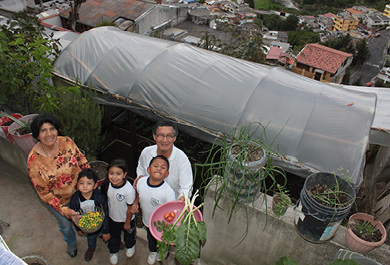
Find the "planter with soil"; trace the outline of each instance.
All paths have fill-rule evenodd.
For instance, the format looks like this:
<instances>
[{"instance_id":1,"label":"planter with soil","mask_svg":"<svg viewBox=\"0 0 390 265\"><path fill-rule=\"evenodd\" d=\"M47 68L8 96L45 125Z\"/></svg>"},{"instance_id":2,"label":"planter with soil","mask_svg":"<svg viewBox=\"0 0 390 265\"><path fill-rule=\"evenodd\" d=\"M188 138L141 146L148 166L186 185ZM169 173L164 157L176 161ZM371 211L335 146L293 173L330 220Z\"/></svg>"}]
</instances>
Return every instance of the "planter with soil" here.
<instances>
[{"instance_id":1,"label":"planter with soil","mask_svg":"<svg viewBox=\"0 0 390 265\"><path fill-rule=\"evenodd\" d=\"M340 177L332 173L314 173L307 178L300 195L300 200L296 209L295 216L295 223L297 231L303 238L313 243L323 243L331 239L337 230L341 222L348 214L352 206L356 196L355 190L349 183Z\"/></svg>"},{"instance_id":2,"label":"planter with soil","mask_svg":"<svg viewBox=\"0 0 390 265\"><path fill-rule=\"evenodd\" d=\"M263 167L267 161L267 157L264 149L257 143L249 141L250 142L240 142L232 145L231 149L229 151L225 176L227 185L226 194L232 198L236 198L241 202L246 202L248 197L252 200L260 195L261 186L264 174L263 171Z\"/></svg>"},{"instance_id":3,"label":"planter with soil","mask_svg":"<svg viewBox=\"0 0 390 265\"><path fill-rule=\"evenodd\" d=\"M278 217L283 216L286 212L288 208L288 207L292 205L291 199L287 194L281 193L276 193L273 197L272 206L272 210L275 216Z\"/></svg>"},{"instance_id":4,"label":"planter with soil","mask_svg":"<svg viewBox=\"0 0 390 265\"><path fill-rule=\"evenodd\" d=\"M36 143L36 141L33 137L30 128L30 124L32 121L38 114L31 114L24 116L11 124L9 128L9 132L16 144L27 154L29 154L32 148Z\"/></svg>"},{"instance_id":5,"label":"planter with soil","mask_svg":"<svg viewBox=\"0 0 390 265\"><path fill-rule=\"evenodd\" d=\"M349 249L352 251L363 253L367 252L381 245L385 242L387 235L386 230L383 225L380 221L375 221L373 216L365 213L354 213L349 219L348 226L346 234L346 243Z\"/></svg>"},{"instance_id":6,"label":"planter with soil","mask_svg":"<svg viewBox=\"0 0 390 265\"><path fill-rule=\"evenodd\" d=\"M4 116L0 118L0 125L5 134L9 140L10 141L13 143L15 143L15 142L12 137L9 133L9 126L14 122L11 118ZM16 119L19 119L23 117L23 115L16 113L14 113L10 115Z\"/></svg>"}]
</instances>

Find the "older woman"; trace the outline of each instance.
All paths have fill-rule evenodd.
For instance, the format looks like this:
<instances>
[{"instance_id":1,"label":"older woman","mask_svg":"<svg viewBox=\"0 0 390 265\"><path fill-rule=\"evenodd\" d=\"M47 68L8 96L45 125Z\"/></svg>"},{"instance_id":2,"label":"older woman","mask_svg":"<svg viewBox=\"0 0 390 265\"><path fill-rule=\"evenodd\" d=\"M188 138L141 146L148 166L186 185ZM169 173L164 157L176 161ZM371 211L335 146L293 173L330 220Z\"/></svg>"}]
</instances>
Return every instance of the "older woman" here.
<instances>
[{"instance_id":1,"label":"older woman","mask_svg":"<svg viewBox=\"0 0 390 265\"><path fill-rule=\"evenodd\" d=\"M74 258L77 254L76 238L70 218L78 214L67 206L72 196L75 192L78 173L83 169L89 167L87 160L72 140L68 137L58 136L60 125L60 121L56 116L46 113L41 113L31 122L31 128L33 137L38 140L37 144L33 147L28 157L27 165L30 178L35 189L41 199L47 204L49 209L53 212L57 220L67 246L67 253Z\"/></svg>"}]
</instances>

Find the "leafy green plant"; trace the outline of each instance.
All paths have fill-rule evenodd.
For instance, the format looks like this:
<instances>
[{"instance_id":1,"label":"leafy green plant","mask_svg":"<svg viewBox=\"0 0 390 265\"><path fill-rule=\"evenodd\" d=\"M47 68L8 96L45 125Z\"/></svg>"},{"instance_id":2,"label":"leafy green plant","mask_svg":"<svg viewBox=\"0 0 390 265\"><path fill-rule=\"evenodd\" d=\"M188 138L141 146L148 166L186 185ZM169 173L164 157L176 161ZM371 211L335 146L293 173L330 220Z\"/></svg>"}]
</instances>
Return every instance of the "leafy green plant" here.
<instances>
[{"instance_id":1,"label":"leafy green plant","mask_svg":"<svg viewBox=\"0 0 390 265\"><path fill-rule=\"evenodd\" d=\"M198 257L200 249L200 242L205 242L207 234L206 225L204 221L197 221L193 213L204 205L203 203L197 207L194 207L194 203L198 194L197 190L191 201L185 194L185 205L181 213L175 223L166 225L165 221L156 221L154 224L159 232L163 231L161 241L157 241L158 247L158 253L163 263L164 261L164 255L169 249L172 242L176 246L175 257L180 264L187 265L192 264ZM180 225L177 224L181 221Z\"/></svg>"},{"instance_id":2,"label":"leafy green plant","mask_svg":"<svg viewBox=\"0 0 390 265\"><path fill-rule=\"evenodd\" d=\"M0 37L0 63L2 66L0 69L0 85L2 88L2 93L0 93L0 104L8 104L15 111L22 113L29 113L45 111L50 112L57 108L58 104L58 94L65 88L53 86L51 79L54 66L54 61L59 53L59 41L44 32L43 28L39 23L37 18L26 14L26 12L16 13L13 21L10 20L5 24L1 26Z\"/></svg>"},{"instance_id":3,"label":"leafy green plant","mask_svg":"<svg viewBox=\"0 0 390 265\"><path fill-rule=\"evenodd\" d=\"M55 113L61 121L63 125L62 133L67 136L71 137L80 149L84 150L88 159L95 156L98 152L100 146L101 138L100 134L101 130L101 122L103 111L97 99L97 95L92 91L87 89L81 90L77 87L69 87L67 92L60 93L60 99L61 103Z\"/></svg>"},{"instance_id":4,"label":"leafy green plant","mask_svg":"<svg viewBox=\"0 0 390 265\"><path fill-rule=\"evenodd\" d=\"M280 184L276 184L277 188L278 191L274 193L272 209L276 217L283 216L289 206L292 206L291 198L289 197L288 192L285 188L285 186L281 186Z\"/></svg>"},{"instance_id":5,"label":"leafy green plant","mask_svg":"<svg viewBox=\"0 0 390 265\"><path fill-rule=\"evenodd\" d=\"M237 203L243 203L246 207L246 226L241 239L244 239L248 231L250 206L261 194L273 189L277 183L276 176L281 175L287 181L285 173L282 168L272 165L272 156L277 154L276 150L272 150L277 136L269 144L266 135L266 127L259 123L255 122L243 127L239 129L236 128L224 135L221 139L217 138L208 152L208 156L205 163L195 163L195 176L200 169L203 179L203 185L205 193L212 186L214 190L214 197L213 216L217 208L222 208L221 204L223 197L227 204L226 210L228 223L230 221ZM258 158L253 160L254 152ZM264 196L265 204L268 197Z\"/></svg>"}]
</instances>

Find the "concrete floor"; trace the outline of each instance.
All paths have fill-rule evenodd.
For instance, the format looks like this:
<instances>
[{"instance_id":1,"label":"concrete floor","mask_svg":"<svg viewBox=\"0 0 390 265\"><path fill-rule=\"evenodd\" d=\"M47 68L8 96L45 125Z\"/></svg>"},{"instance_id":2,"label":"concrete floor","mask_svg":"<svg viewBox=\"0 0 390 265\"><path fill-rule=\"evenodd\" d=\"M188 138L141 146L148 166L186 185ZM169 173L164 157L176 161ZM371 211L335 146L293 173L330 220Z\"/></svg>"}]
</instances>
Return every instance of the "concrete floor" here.
<instances>
[{"instance_id":1,"label":"concrete floor","mask_svg":"<svg viewBox=\"0 0 390 265\"><path fill-rule=\"evenodd\" d=\"M97 247L93 259L88 262L84 261L84 254L87 248L86 237L77 236L78 254L76 258L70 258L66 252L66 245L58 228L58 225L55 218L42 202L36 193L29 180L28 176L21 174L4 164L0 162L0 218L11 225L8 227L3 227L2 237L12 252L19 257L35 254L44 257L50 265L89 264L109 264L109 251L106 244L98 237ZM147 258L149 254L146 238L146 231L142 228L137 230L137 242L135 255L129 259L125 257L125 250L119 251L119 260L118 265L125 264L147 264ZM168 260L168 264L177 264L174 258L174 253L170 253Z\"/></svg>"}]
</instances>

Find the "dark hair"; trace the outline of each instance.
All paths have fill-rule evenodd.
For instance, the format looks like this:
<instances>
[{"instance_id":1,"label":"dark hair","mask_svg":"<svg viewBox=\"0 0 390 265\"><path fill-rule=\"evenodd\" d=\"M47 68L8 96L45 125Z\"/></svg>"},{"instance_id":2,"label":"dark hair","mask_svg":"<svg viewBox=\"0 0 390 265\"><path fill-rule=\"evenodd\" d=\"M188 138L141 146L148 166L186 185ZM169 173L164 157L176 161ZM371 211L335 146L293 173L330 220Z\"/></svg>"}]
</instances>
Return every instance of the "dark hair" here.
<instances>
[{"instance_id":1,"label":"dark hair","mask_svg":"<svg viewBox=\"0 0 390 265\"><path fill-rule=\"evenodd\" d=\"M150 167L154 160L158 159L162 159L167 163L167 167L169 170L169 160L167 159L168 158L162 155L158 155L154 157L153 157L150 162L149 164L149 168Z\"/></svg>"},{"instance_id":2,"label":"dark hair","mask_svg":"<svg viewBox=\"0 0 390 265\"><path fill-rule=\"evenodd\" d=\"M87 177L87 179L89 179L93 180L95 184L97 183L98 179L96 172L91 169L87 168L88 169L83 169L83 170L79 172L77 180L77 182L83 177Z\"/></svg>"},{"instance_id":3,"label":"dark hair","mask_svg":"<svg viewBox=\"0 0 390 265\"><path fill-rule=\"evenodd\" d=\"M156 135L157 135L157 131L158 127L161 127L168 126L173 128L173 132L175 137L179 136L178 135L178 130L176 126L175 127L174 123L168 120L159 120L161 121L157 122L153 130L153 134Z\"/></svg>"},{"instance_id":4,"label":"dark hair","mask_svg":"<svg viewBox=\"0 0 390 265\"><path fill-rule=\"evenodd\" d=\"M117 167L122 169L124 173L127 172L128 172L128 167L126 161L123 159L117 159L113 160L107 167L107 171L108 170L112 167Z\"/></svg>"},{"instance_id":5,"label":"dark hair","mask_svg":"<svg viewBox=\"0 0 390 265\"><path fill-rule=\"evenodd\" d=\"M61 127L61 123L59 119L54 115L49 113L40 113L39 115L34 118L30 125L31 131L32 131L32 135L37 141L38 139L41 126L45 123L49 123L51 124L59 131Z\"/></svg>"}]
</instances>

